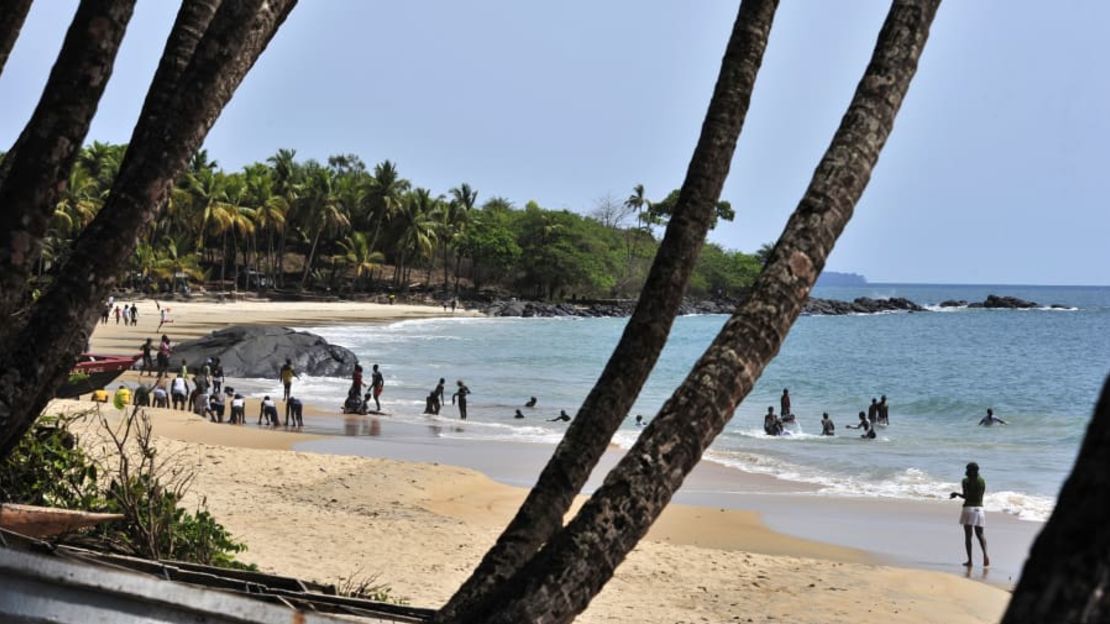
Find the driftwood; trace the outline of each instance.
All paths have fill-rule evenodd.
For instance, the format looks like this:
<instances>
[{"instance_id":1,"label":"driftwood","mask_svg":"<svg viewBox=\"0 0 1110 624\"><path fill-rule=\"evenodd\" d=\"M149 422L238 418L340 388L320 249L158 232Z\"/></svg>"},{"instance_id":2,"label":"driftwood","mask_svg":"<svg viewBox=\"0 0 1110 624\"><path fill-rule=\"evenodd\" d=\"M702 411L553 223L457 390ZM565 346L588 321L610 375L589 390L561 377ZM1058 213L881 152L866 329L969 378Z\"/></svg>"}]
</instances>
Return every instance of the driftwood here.
<instances>
[{"instance_id":1,"label":"driftwood","mask_svg":"<svg viewBox=\"0 0 1110 624\"><path fill-rule=\"evenodd\" d=\"M26 505L0 503L0 528L31 537L38 538L50 537L67 533L80 529L111 521L124 519L124 514L101 513Z\"/></svg>"}]
</instances>

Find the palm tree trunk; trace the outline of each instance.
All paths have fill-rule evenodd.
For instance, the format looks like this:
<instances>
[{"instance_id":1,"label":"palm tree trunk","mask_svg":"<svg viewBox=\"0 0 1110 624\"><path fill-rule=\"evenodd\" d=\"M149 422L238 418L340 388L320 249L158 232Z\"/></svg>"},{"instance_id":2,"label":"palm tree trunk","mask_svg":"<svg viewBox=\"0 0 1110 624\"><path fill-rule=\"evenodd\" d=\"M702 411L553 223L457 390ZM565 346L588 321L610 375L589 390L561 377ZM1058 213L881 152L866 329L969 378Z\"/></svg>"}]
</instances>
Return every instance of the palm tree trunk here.
<instances>
[{"instance_id":1,"label":"palm tree trunk","mask_svg":"<svg viewBox=\"0 0 1110 624\"><path fill-rule=\"evenodd\" d=\"M0 262L0 321L5 323L26 300L32 274L57 201L62 192L112 71L115 57L134 8L135 0L83 0L79 5L41 98L30 120L0 165ZM27 8L19 1L0 20L0 38L10 36L13 43L21 24ZM0 48L0 52L6 59L7 51Z\"/></svg>"},{"instance_id":2,"label":"palm tree trunk","mask_svg":"<svg viewBox=\"0 0 1110 624\"><path fill-rule=\"evenodd\" d=\"M777 5L777 0L743 0L722 63L720 73L676 209L632 317L603 372L515 517L470 577L435 618L440 622L463 622L502 583L516 573L561 526L565 514L627 414L663 348L711 222L715 205L723 186L748 107Z\"/></svg>"},{"instance_id":3,"label":"palm tree trunk","mask_svg":"<svg viewBox=\"0 0 1110 624\"><path fill-rule=\"evenodd\" d=\"M228 262L228 248L227 241L228 237L226 229L222 234L221 241L222 239L220 274L220 284L221 290L224 286L226 275L226 269Z\"/></svg>"},{"instance_id":4,"label":"palm tree trunk","mask_svg":"<svg viewBox=\"0 0 1110 624\"><path fill-rule=\"evenodd\" d=\"M1025 624L1039 622L1093 623L1110 621L1110 534L1105 530L1110 522L1110 506L1106 502L1110 489L1107 477L1110 472L1110 377L1105 383L1075 463L1060 492L1054 511L1034 542L1001 624Z\"/></svg>"},{"instance_id":5,"label":"palm tree trunk","mask_svg":"<svg viewBox=\"0 0 1110 624\"><path fill-rule=\"evenodd\" d=\"M72 252L53 285L34 303L26 327L16 333L0 327L0 444L0 457L6 456L30 426L68 373L97 321L100 304L115 285L118 271L132 253L140 232L148 227L176 179L246 74L294 5L296 0L246 0L221 4L205 30L200 10L217 2L185 1L179 13L111 193L99 213L76 241ZM195 34L205 33L198 43ZM195 51L187 42L195 41Z\"/></svg>"},{"instance_id":6,"label":"palm tree trunk","mask_svg":"<svg viewBox=\"0 0 1110 624\"><path fill-rule=\"evenodd\" d=\"M615 569L646 532L754 384L782 344L864 190L914 74L940 0L895 0L881 31L871 61L842 120L801 201L788 222L769 263L756 282L748 299L739 307L663 408L567 527L554 535L532 559L481 606L456 621L501 623L526 621L567 622L583 610L611 577Z\"/></svg>"},{"instance_id":7,"label":"palm tree trunk","mask_svg":"<svg viewBox=\"0 0 1110 624\"><path fill-rule=\"evenodd\" d=\"M308 277L315 259L315 253L317 248L318 242L323 230L323 227L319 227L313 240L308 257L306 259L302 277L301 287L302 291L306 286Z\"/></svg>"},{"instance_id":8,"label":"palm tree trunk","mask_svg":"<svg viewBox=\"0 0 1110 624\"><path fill-rule=\"evenodd\" d=\"M11 0L6 3L5 10L0 16L0 75L1 75L7 59L17 39L22 26L31 5L31 0Z\"/></svg>"}]
</instances>

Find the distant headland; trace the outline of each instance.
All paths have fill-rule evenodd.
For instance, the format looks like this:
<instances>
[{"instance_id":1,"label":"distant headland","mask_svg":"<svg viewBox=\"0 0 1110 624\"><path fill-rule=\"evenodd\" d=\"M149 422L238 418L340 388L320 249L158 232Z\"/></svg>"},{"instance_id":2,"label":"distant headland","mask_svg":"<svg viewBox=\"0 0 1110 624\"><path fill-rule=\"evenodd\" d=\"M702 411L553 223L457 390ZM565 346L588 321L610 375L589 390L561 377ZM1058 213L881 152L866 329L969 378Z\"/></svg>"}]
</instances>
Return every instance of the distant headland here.
<instances>
[{"instance_id":1,"label":"distant headland","mask_svg":"<svg viewBox=\"0 0 1110 624\"><path fill-rule=\"evenodd\" d=\"M846 273L831 271L823 271L816 282L816 286L864 286L868 285L867 279L862 275L855 273Z\"/></svg>"}]
</instances>

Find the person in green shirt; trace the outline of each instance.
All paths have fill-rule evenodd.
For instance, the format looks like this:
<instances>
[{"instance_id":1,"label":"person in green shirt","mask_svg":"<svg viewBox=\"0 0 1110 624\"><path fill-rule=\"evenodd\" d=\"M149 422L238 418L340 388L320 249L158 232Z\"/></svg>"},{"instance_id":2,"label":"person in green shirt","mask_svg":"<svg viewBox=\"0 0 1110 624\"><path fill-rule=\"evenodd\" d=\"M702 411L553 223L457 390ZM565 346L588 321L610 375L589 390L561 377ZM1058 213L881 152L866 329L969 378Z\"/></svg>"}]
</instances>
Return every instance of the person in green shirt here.
<instances>
[{"instance_id":1,"label":"person in green shirt","mask_svg":"<svg viewBox=\"0 0 1110 624\"><path fill-rule=\"evenodd\" d=\"M965 477L962 481L962 492L954 492L950 493L950 499L960 498L964 500L960 517L960 524L964 527L967 558L963 565L970 568L973 564L972 557L972 536L973 530L979 542L983 555L983 568L989 567L990 563L984 531L985 525L985 513L983 509L983 499L986 487L984 479L979 475L979 467L977 463L972 462L966 465Z\"/></svg>"}]
</instances>

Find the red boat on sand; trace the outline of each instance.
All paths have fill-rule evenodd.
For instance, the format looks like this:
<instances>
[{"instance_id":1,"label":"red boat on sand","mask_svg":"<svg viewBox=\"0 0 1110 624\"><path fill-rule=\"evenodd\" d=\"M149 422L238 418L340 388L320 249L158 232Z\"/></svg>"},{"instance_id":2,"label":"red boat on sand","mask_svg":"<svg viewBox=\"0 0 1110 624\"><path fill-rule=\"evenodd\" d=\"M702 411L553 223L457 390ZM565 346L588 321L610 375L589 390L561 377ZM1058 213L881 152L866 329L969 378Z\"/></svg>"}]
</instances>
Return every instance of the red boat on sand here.
<instances>
[{"instance_id":1,"label":"red boat on sand","mask_svg":"<svg viewBox=\"0 0 1110 624\"><path fill-rule=\"evenodd\" d=\"M67 381L60 387L55 396L59 398L67 399L76 398L83 394L88 394L96 390L104 388L124 372L132 367L139 356L135 355L104 355L85 353L80 355L77 363L71 372Z\"/></svg>"}]
</instances>

